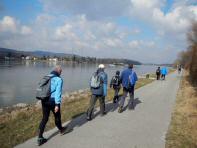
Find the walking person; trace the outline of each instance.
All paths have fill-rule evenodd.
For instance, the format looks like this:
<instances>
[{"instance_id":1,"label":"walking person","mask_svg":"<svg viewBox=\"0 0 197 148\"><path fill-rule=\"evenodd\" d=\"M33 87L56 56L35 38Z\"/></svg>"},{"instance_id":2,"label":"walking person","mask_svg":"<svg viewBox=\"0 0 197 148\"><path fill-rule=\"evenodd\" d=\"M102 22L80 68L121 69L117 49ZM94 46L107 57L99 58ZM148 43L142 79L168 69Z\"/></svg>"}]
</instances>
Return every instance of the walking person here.
<instances>
[{"instance_id":1,"label":"walking person","mask_svg":"<svg viewBox=\"0 0 197 148\"><path fill-rule=\"evenodd\" d=\"M92 95L90 101L89 107L87 111L87 119L88 121L92 120L92 116L95 104L98 98L99 100L100 106L100 110L101 116L102 116L106 114L105 109L105 97L107 94L107 75L104 71L105 66L102 64L100 64L97 71L92 75L90 82L90 87Z\"/></svg>"},{"instance_id":2,"label":"walking person","mask_svg":"<svg viewBox=\"0 0 197 148\"><path fill-rule=\"evenodd\" d=\"M50 111L52 111L54 115L55 120L55 124L57 128L58 128L61 135L62 135L66 132L66 128L62 127L61 118L61 114L60 110L62 90L63 81L61 77L60 76L62 72L62 70L61 66L57 65L54 69L50 74L49 76L50 78L50 97L46 99L42 100L41 99L42 108L42 112L43 116L39 126L39 132L37 142L38 146L42 145L43 144L48 140L43 137L44 130L48 120L50 113Z\"/></svg>"},{"instance_id":3,"label":"walking person","mask_svg":"<svg viewBox=\"0 0 197 148\"><path fill-rule=\"evenodd\" d=\"M129 93L130 98L128 104L129 109L135 108L134 107L134 90L136 82L138 79L137 75L133 70L133 64L129 64L128 68L124 70L121 74L121 79L123 90L123 96L122 96L120 101L119 108L118 112L121 113L123 110L125 99L126 98L128 93ZM131 104L132 108L130 106Z\"/></svg>"},{"instance_id":4,"label":"walking person","mask_svg":"<svg viewBox=\"0 0 197 148\"><path fill-rule=\"evenodd\" d=\"M156 71L157 80L160 80L161 72L161 70L159 66Z\"/></svg>"},{"instance_id":5,"label":"walking person","mask_svg":"<svg viewBox=\"0 0 197 148\"><path fill-rule=\"evenodd\" d=\"M180 65L178 65L178 74L180 74L182 69L182 66Z\"/></svg>"},{"instance_id":6,"label":"walking person","mask_svg":"<svg viewBox=\"0 0 197 148\"><path fill-rule=\"evenodd\" d=\"M165 78L168 72L167 73L167 68L166 67L162 67L161 72L161 76L162 80L165 80Z\"/></svg>"},{"instance_id":7,"label":"walking person","mask_svg":"<svg viewBox=\"0 0 197 148\"><path fill-rule=\"evenodd\" d=\"M120 75L120 71L116 71L115 77L114 75L112 78L110 84L110 88L112 88L113 86L114 92L113 103L114 103L118 102L119 96L119 91L121 87Z\"/></svg>"}]
</instances>

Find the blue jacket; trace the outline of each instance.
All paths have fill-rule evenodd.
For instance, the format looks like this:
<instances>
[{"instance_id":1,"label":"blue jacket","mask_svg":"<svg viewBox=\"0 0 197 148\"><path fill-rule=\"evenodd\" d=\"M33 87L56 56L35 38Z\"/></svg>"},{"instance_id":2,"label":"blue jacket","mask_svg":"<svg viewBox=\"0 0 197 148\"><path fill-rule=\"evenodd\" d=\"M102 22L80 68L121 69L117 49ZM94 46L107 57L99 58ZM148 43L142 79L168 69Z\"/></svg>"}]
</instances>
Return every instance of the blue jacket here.
<instances>
[{"instance_id":1,"label":"blue jacket","mask_svg":"<svg viewBox=\"0 0 197 148\"><path fill-rule=\"evenodd\" d=\"M123 71L122 72L120 77L122 84L123 87L128 88L129 88L129 77L132 73L132 77L135 82L138 80L137 74L132 70L132 69L128 68Z\"/></svg>"},{"instance_id":2,"label":"blue jacket","mask_svg":"<svg viewBox=\"0 0 197 148\"><path fill-rule=\"evenodd\" d=\"M54 101L56 105L57 104L61 104L61 100L62 90L63 82L62 78L54 74L50 74L52 75L51 82L51 96L50 101Z\"/></svg>"},{"instance_id":3,"label":"blue jacket","mask_svg":"<svg viewBox=\"0 0 197 148\"><path fill-rule=\"evenodd\" d=\"M166 67L163 67L161 70L161 74L166 75L168 72Z\"/></svg>"},{"instance_id":4,"label":"blue jacket","mask_svg":"<svg viewBox=\"0 0 197 148\"><path fill-rule=\"evenodd\" d=\"M107 96L107 90L108 78L107 74L103 71L102 71L99 73L103 80L103 96Z\"/></svg>"}]
</instances>

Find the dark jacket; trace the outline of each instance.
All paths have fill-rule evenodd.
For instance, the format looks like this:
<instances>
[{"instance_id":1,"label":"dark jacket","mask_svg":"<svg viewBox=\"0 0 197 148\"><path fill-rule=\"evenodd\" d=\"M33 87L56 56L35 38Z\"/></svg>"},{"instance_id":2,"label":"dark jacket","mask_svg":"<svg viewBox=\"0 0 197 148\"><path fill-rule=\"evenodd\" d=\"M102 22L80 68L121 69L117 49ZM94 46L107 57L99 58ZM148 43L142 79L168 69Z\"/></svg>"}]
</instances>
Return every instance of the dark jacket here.
<instances>
[{"instance_id":1,"label":"dark jacket","mask_svg":"<svg viewBox=\"0 0 197 148\"><path fill-rule=\"evenodd\" d=\"M121 85L121 83L120 76L118 75L114 75L116 76L113 76L110 83L110 87L114 86L112 87L115 89L120 89ZM118 85L114 84L114 79L117 79L118 80L118 84L116 84Z\"/></svg>"}]
</instances>

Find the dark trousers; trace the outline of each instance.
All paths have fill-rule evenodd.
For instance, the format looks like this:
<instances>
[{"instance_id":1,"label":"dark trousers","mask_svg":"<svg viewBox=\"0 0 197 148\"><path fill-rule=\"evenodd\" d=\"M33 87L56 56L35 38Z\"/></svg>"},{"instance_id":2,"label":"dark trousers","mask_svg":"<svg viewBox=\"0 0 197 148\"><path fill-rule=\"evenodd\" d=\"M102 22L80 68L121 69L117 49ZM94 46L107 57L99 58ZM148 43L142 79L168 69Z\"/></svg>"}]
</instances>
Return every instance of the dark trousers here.
<instances>
[{"instance_id":1,"label":"dark trousers","mask_svg":"<svg viewBox=\"0 0 197 148\"><path fill-rule=\"evenodd\" d=\"M92 95L92 98L91 96L89 107L87 111L87 116L91 118L92 116L92 112L93 114L94 107L96 103L97 99L99 99L100 107L100 111L102 115L105 111L105 96L102 96Z\"/></svg>"},{"instance_id":2,"label":"dark trousers","mask_svg":"<svg viewBox=\"0 0 197 148\"><path fill-rule=\"evenodd\" d=\"M157 80L160 80L160 74L157 74Z\"/></svg>"},{"instance_id":3,"label":"dark trousers","mask_svg":"<svg viewBox=\"0 0 197 148\"><path fill-rule=\"evenodd\" d=\"M61 116L60 109L60 105L59 107L59 111L55 113L54 111L55 107L55 102L46 101L48 102L42 101L42 112L43 116L41 122L40 121L39 132L39 138L43 137L44 130L48 120L50 113L50 111L52 111L54 115L55 120L55 124L59 130L62 130Z\"/></svg>"},{"instance_id":4,"label":"dark trousers","mask_svg":"<svg viewBox=\"0 0 197 148\"><path fill-rule=\"evenodd\" d=\"M120 88L114 88L114 95L113 102L116 103L114 102L118 101L119 96L119 92Z\"/></svg>"},{"instance_id":5,"label":"dark trousers","mask_svg":"<svg viewBox=\"0 0 197 148\"><path fill-rule=\"evenodd\" d=\"M128 93L129 93L130 99L129 97L128 106L131 104L133 105L134 101L134 90L135 86L133 86L135 85L131 86L128 88L123 87L123 94L121 98L119 106L122 107L124 106L124 103Z\"/></svg>"},{"instance_id":6,"label":"dark trousers","mask_svg":"<svg viewBox=\"0 0 197 148\"><path fill-rule=\"evenodd\" d=\"M162 80L165 80L165 74L162 74L161 78L162 76Z\"/></svg>"}]
</instances>

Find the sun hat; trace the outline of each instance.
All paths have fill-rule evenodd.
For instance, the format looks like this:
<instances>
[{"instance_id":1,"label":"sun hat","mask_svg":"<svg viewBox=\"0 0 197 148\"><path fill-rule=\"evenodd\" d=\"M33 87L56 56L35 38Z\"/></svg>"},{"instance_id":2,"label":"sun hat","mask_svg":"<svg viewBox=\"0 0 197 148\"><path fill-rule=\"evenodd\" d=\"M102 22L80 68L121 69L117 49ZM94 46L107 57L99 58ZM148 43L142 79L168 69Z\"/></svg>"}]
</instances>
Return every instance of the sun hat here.
<instances>
[{"instance_id":1,"label":"sun hat","mask_svg":"<svg viewBox=\"0 0 197 148\"><path fill-rule=\"evenodd\" d=\"M104 64L99 64L98 68L104 69L105 68Z\"/></svg>"}]
</instances>

